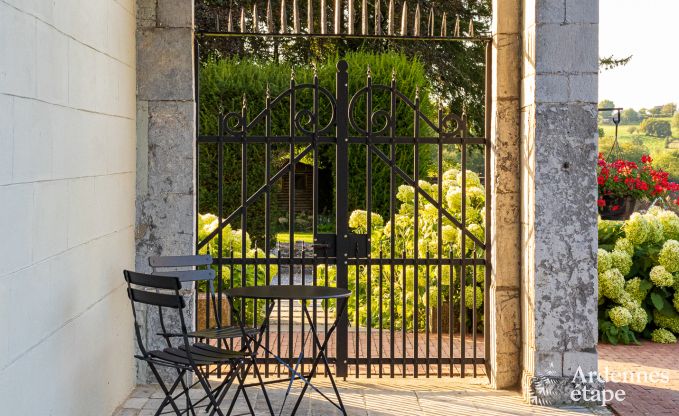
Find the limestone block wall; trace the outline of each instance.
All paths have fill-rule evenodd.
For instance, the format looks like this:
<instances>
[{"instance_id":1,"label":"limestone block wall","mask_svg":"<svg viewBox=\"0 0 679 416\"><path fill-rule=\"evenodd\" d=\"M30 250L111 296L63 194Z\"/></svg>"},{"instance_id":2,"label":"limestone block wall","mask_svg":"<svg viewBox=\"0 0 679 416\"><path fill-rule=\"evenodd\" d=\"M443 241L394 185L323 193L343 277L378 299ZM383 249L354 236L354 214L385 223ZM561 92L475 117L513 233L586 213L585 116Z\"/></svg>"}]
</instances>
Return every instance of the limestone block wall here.
<instances>
[{"instance_id":1,"label":"limestone block wall","mask_svg":"<svg viewBox=\"0 0 679 416\"><path fill-rule=\"evenodd\" d=\"M108 415L125 399L134 385L133 334L130 305L126 295L121 269L134 267L135 135L135 22L134 0L92 0L79 2L0 0L0 401L3 415Z\"/></svg>"},{"instance_id":2,"label":"limestone block wall","mask_svg":"<svg viewBox=\"0 0 679 416\"><path fill-rule=\"evenodd\" d=\"M533 377L539 375L570 380L579 366L586 372L597 370L597 276L596 272L597 220L596 196L598 35L598 1L564 0L553 1L523 0L522 90L521 111L522 242L523 248L522 277L523 387L528 392Z\"/></svg>"},{"instance_id":3,"label":"limestone block wall","mask_svg":"<svg viewBox=\"0 0 679 416\"><path fill-rule=\"evenodd\" d=\"M154 255L189 255L195 252L195 115L193 61L193 1L153 0L137 0L137 125L138 147L137 151L136 214L136 270L149 272L148 257ZM143 330L151 347L165 347L164 341L155 335L160 329L156 309L151 311L141 310L140 315L144 326ZM146 365L138 365L137 380L142 383L155 381ZM191 287L185 287L188 306L185 310L185 317L192 323L194 309Z\"/></svg>"}]
</instances>

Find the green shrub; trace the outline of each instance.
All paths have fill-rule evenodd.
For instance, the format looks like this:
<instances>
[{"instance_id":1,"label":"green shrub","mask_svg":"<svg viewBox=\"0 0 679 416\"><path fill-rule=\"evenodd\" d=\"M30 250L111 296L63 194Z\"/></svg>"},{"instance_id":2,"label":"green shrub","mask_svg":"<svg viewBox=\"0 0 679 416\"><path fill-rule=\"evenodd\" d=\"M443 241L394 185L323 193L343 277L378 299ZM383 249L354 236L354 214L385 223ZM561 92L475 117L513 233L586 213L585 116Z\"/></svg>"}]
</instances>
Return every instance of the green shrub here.
<instances>
[{"instance_id":1,"label":"green shrub","mask_svg":"<svg viewBox=\"0 0 679 416\"><path fill-rule=\"evenodd\" d=\"M679 260L679 216L670 211L654 207L645 214L635 213L629 220L621 222L599 220L599 327L601 340L612 343L635 343L639 337L651 339L655 342L666 342L672 337L667 335L667 331L679 334Z\"/></svg>"},{"instance_id":2,"label":"green shrub","mask_svg":"<svg viewBox=\"0 0 679 416\"><path fill-rule=\"evenodd\" d=\"M659 120L650 118L642 121L640 128L646 134L650 136L663 138L672 136L672 132L670 122L665 120Z\"/></svg>"},{"instance_id":3,"label":"green shrub","mask_svg":"<svg viewBox=\"0 0 679 416\"><path fill-rule=\"evenodd\" d=\"M657 168L661 169L666 172L668 172L672 181L679 182L679 150L670 150L666 149L658 154L654 155L653 161L653 165Z\"/></svg>"}]
</instances>

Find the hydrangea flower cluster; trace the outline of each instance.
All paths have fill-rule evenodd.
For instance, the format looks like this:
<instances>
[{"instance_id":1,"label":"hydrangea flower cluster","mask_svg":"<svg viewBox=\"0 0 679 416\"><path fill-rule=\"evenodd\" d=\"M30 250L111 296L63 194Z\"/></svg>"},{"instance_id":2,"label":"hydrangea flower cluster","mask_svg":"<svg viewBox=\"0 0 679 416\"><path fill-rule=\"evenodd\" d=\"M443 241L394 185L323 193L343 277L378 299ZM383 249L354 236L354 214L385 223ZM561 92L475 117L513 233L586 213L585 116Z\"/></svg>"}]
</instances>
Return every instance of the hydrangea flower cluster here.
<instances>
[{"instance_id":1,"label":"hydrangea flower cluster","mask_svg":"<svg viewBox=\"0 0 679 416\"><path fill-rule=\"evenodd\" d=\"M659 328L654 330L651 334L651 338L653 342L664 344L669 344L678 342L675 336L672 332L662 328Z\"/></svg>"}]
</instances>

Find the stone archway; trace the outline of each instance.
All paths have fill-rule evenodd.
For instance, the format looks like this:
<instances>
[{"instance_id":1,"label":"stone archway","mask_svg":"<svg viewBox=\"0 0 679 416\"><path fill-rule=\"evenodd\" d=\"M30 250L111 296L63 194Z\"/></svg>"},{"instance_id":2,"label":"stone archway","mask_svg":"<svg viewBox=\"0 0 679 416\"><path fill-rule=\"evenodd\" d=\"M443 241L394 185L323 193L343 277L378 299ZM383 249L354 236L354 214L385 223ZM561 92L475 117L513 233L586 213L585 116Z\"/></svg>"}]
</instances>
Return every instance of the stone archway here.
<instances>
[{"instance_id":1,"label":"stone archway","mask_svg":"<svg viewBox=\"0 0 679 416\"><path fill-rule=\"evenodd\" d=\"M582 2L563 0L546 3L533 0L493 0L493 62L491 183L492 272L488 322L491 339L488 348L491 381L496 388L506 388L520 383L528 396L535 376L549 376L567 384L580 366L585 372L597 369L596 188L595 174L597 134L596 117L598 58L598 1ZM195 247L195 160L195 116L193 60L193 1L137 0L137 135L138 139L137 216L137 270L146 270L148 255L191 253ZM147 322L146 332L156 332L154 322ZM146 374L139 374L139 381L147 380Z\"/></svg>"}]
</instances>

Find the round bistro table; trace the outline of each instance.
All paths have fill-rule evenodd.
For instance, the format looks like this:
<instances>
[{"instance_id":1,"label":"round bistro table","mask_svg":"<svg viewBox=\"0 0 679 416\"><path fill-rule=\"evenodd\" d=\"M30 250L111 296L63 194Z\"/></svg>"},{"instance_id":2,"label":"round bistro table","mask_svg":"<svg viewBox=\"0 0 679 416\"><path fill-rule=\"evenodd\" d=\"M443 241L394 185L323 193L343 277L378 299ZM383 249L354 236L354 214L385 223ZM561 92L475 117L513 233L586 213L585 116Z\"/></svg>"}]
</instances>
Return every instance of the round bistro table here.
<instances>
[{"instance_id":1,"label":"round bistro table","mask_svg":"<svg viewBox=\"0 0 679 416\"><path fill-rule=\"evenodd\" d=\"M276 360L289 369L291 375L286 393L281 407L282 411L295 379L303 380L304 385L291 414L295 415L308 387L312 388L326 400L335 406L345 415L347 414L332 374L326 353L328 341L335 330L339 321L346 311L348 300L351 295L351 291L341 288L321 286L283 285L266 286L240 287L227 290L225 293L233 310L233 314L244 337L249 340L248 347L252 359L248 367L253 366L265 399L271 414L275 414L256 363L257 351L261 348L273 356ZM275 302L280 300L301 301L303 315L308 323L314 344L318 349L309 373L305 375L297 371L303 357L303 350L294 368L287 364L284 360L262 345L262 337L268 326L269 321ZM234 298L260 300L265 300L267 305L265 318L256 335L249 335L244 321L240 319L240 314L236 308ZM334 323L326 331L324 342L320 342L316 327L307 307L307 302L336 299L338 305ZM337 403L313 385L311 381L316 374L316 370L321 360L333 388ZM237 399L237 393L232 400Z\"/></svg>"}]
</instances>

